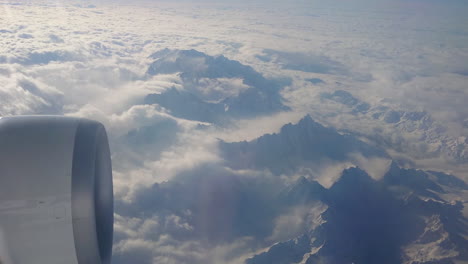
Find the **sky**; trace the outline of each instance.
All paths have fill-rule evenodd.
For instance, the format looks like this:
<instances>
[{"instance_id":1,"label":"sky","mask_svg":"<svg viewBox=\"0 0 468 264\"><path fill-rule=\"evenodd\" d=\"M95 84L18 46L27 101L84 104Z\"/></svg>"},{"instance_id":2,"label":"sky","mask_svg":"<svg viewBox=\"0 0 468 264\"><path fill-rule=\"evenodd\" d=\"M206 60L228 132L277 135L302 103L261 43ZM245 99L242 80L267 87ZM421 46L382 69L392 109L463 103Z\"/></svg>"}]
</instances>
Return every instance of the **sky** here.
<instances>
[{"instance_id":1,"label":"sky","mask_svg":"<svg viewBox=\"0 0 468 264\"><path fill-rule=\"evenodd\" d=\"M0 115L53 114L96 119L106 126L111 144L116 205L114 263L238 263L270 249L273 244L293 239L321 223L317 218L327 209L326 202L255 213L258 208L274 207L275 194L305 176L329 189L341 178L343 170L356 166L362 169L375 181L383 180L394 161L402 168L441 172L468 181L468 26L468 3L464 1L413 0L345 1L131 1L20 1L0 0ZM322 135L325 145L308 138L312 135ZM465 198L457 194L445 199L448 203ZM218 191L223 199L219 207L215 204ZM239 201L240 192L248 194L246 200ZM416 247L413 243L406 255L411 256ZM289 158L271 153L288 153ZM309 151L307 143L319 151ZM191 205L190 199L200 201Z\"/></svg>"}]
</instances>

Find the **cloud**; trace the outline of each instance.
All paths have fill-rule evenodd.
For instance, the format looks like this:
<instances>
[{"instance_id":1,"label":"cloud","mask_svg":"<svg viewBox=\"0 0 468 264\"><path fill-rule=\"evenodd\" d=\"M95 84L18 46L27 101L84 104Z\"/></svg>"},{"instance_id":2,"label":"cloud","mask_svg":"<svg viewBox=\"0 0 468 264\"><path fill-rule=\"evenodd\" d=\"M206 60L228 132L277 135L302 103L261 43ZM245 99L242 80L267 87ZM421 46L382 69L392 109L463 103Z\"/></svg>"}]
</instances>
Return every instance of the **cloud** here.
<instances>
[{"instance_id":1,"label":"cloud","mask_svg":"<svg viewBox=\"0 0 468 264\"><path fill-rule=\"evenodd\" d=\"M247 238L236 241L227 245L220 245L212 249L208 249L199 241L190 241L182 242L174 240L167 236L163 236L157 241L152 241L137 239L131 240L127 240L117 244L114 249L115 253L113 260L116 263L126 263L137 260L140 263L183 263L187 264L192 263L212 263L231 264L242 263L243 257L232 253L238 251L243 252L248 251L251 245L251 239Z\"/></svg>"},{"instance_id":2,"label":"cloud","mask_svg":"<svg viewBox=\"0 0 468 264\"><path fill-rule=\"evenodd\" d=\"M222 168L215 164L210 164L180 172L174 179L141 189L136 198L121 205L121 199L117 204L118 212L116 230L115 259L119 263L129 259L135 254L151 254L146 257L158 261L185 263L240 263L259 246L259 238L270 235L272 223L270 215L280 209L272 204L268 205L269 197L277 193L276 188L282 186L275 183L274 178L264 177L255 177L248 173L240 173Z\"/></svg>"},{"instance_id":3,"label":"cloud","mask_svg":"<svg viewBox=\"0 0 468 264\"><path fill-rule=\"evenodd\" d=\"M299 102L304 98L309 98L308 103L299 107L300 111L308 111L317 120L346 132L350 131L361 135L363 140L386 148L393 153L398 152L411 156L412 161L428 159L433 159L437 156L446 161L451 160L451 166L460 166L464 163L466 150L465 138L461 129L463 122L460 117L454 126L450 119L458 113L449 118L442 118L432 115L433 111L425 110L431 107L401 105L395 104L393 100L387 99L374 100L370 96L367 101L363 100L366 96L358 97L354 94L361 94L358 90L351 92L340 90L331 92L319 85L313 90L309 87L283 94L290 101ZM438 115L443 115L443 111L437 110ZM399 103L411 99L400 99ZM445 105L451 105L447 101ZM462 109L463 105L457 108Z\"/></svg>"},{"instance_id":4,"label":"cloud","mask_svg":"<svg viewBox=\"0 0 468 264\"><path fill-rule=\"evenodd\" d=\"M149 155L143 160L145 152L138 149L136 162L139 166L131 165L127 168L123 167L123 171L119 172L115 175L116 181L115 186L117 196L124 200L129 201L133 200L140 190L155 183L169 180L179 173L184 171L189 170L206 163L217 162L221 159L217 154L217 142L215 138L204 137L203 131L196 131L190 130L189 133L181 133L173 145L164 149L159 149L149 150ZM165 138L161 140L166 140L169 138ZM125 156L121 158L129 158Z\"/></svg>"},{"instance_id":5,"label":"cloud","mask_svg":"<svg viewBox=\"0 0 468 264\"><path fill-rule=\"evenodd\" d=\"M223 100L229 97L237 97L241 93L248 89L250 87L243 83L243 79L239 78L219 78L215 79L205 78L201 78L197 84L188 84L195 86L192 88L187 88L190 90L195 90L202 98L206 98L206 100L211 101L218 102Z\"/></svg>"},{"instance_id":6,"label":"cloud","mask_svg":"<svg viewBox=\"0 0 468 264\"><path fill-rule=\"evenodd\" d=\"M374 157L365 157L360 154L361 153L357 153L355 154L351 154L351 156L354 156L354 165L359 167L361 168L369 174L373 179L377 180L382 179L389 169L391 164L392 160L388 158Z\"/></svg>"},{"instance_id":7,"label":"cloud","mask_svg":"<svg viewBox=\"0 0 468 264\"><path fill-rule=\"evenodd\" d=\"M296 123L305 116L305 113L295 112L281 112L276 114L250 119L244 119L233 122L227 128L221 128L217 127L212 130L213 136L227 142L250 141L262 136L262 135L276 133L280 132L282 126L283 126L289 122Z\"/></svg>"},{"instance_id":8,"label":"cloud","mask_svg":"<svg viewBox=\"0 0 468 264\"><path fill-rule=\"evenodd\" d=\"M27 74L19 72L15 72L8 68L4 68L4 75L0 75L0 92L2 99L0 110L0 115L12 115L40 113L45 114L58 114L62 112L61 107L62 106L61 102L63 95L60 91L37 80L30 78Z\"/></svg>"},{"instance_id":9,"label":"cloud","mask_svg":"<svg viewBox=\"0 0 468 264\"><path fill-rule=\"evenodd\" d=\"M158 104L168 109L173 115L183 118L219 124L227 124L232 118L236 119L270 114L290 109L283 105L282 98L278 93L281 88L289 83L289 79L266 79L263 75L247 65L242 64L238 61L229 59L222 55L216 56L211 56L193 49L189 50L171 50L167 48L154 53L149 57L155 60L148 67L147 75L152 76L162 74L173 74L178 73L183 82L184 90L173 88L162 93L148 95L145 99L145 103Z\"/></svg>"},{"instance_id":10,"label":"cloud","mask_svg":"<svg viewBox=\"0 0 468 264\"><path fill-rule=\"evenodd\" d=\"M38 52L36 51L32 52L23 58L14 59L11 61L26 65L43 64L47 64L53 62L80 61L83 55L73 53L68 51L60 50L55 51L48 51Z\"/></svg>"},{"instance_id":11,"label":"cloud","mask_svg":"<svg viewBox=\"0 0 468 264\"><path fill-rule=\"evenodd\" d=\"M361 261L367 262L373 259L390 263L404 263L427 257L416 254L416 250L426 250L432 259L438 261L443 260L448 261L463 260L467 258L460 251L466 244L464 239L459 240L458 233L466 233L466 224L461 224L456 232L450 222L460 222L462 205L438 199L437 195L441 190L441 186L436 184L428 173L418 170L403 170L392 163L392 167L382 180L376 181L372 179L363 171L357 168L345 169L337 182L324 192L323 200L328 206L317 210L316 221L315 228L307 230L294 238L274 244L266 250L249 259L246 263L286 263L330 261L342 263ZM299 193L315 190L314 184L305 188L291 189ZM452 220L442 221L438 213L445 210L445 217ZM434 195L437 200L424 198L423 192ZM300 179L297 186L307 185L306 179ZM446 175L441 177L445 180L452 177ZM295 218L289 220L294 227ZM447 187L447 182L439 182Z\"/></svg>"},{"instance_id":12,"label":"cloud","mask_svg":"<svg viewBox=\"0 0 468 264\"><path fill-rule=\"evenodd\" d=\"M333 162L353 162L353 153L357 152L361 155L368 158L374 157L385 158L389 157L383 150L364 142L353 136L346 134L342 135L332 128L324 126L316 122L308 115L294 125L290 123L283 126L279 133L264 135L249 142L245 141L228 143L221 141L220 148L222 156L226 161L227 166L238 169L245 168L268 169L273 173L278 175L285 174L293 174L299 171L303 168L308 169L312 169L329 160Z\"/></svg>"},{"instance_id":13,"label":"cloud","mask_svg":"<svg viewBox=\"0 0 468 264\"><path fill-rule=\"evenodd\" d=\"M305 206L303 205L293 207L284 214L279 216L275 219L275 226L271 236L269 239L274 242L277 241L286 241L295 238L308 231L308 230L312 230L321 225L324 221L321 217L322 213L326 211L327 205L318 202L317 204L311 205L309 204Z\"/></svg>"},{"instance_id":14,"label":"cloud","mask_svg":"<svg viewBox=\"0 0 468 264\"><path fill-rule=\"evenodd\" d=\"M40 2L2 3L0 25L0 115L31 114L62 114L99 120L105 124L111 140L116 204L114 263L240 263L260 252L267 252L273 244L310 247L310 241L299 236L322 223L318 215L326 206L307 206L278 201L279 195L304 175L330 189L339 181L343 170L357 166L364 169L377 183L387 171L391 157L406 166L449 171L460 177L468 169L455 159L466 156L466 122L468 115L466 104L466 33L463 9L451 14L444 6L418 1L362 1L346 4L335 2L286 1L270 5L260 2L239 4L226 1L206 4L153 2L138 3L101 1L88 4ZM291 130L285 129L285 144L275 149L267 148L278 143L276 138L263 146L267 149L258 160L292 148L303 149L328 158L307 160L297 171L291 171L303 154L278 156L262 164L258 161L250 167L226 168L225 157L220 155L219 139L228 142L254 141L266 134L281 133L283 125L297 122L308 113L327 129L322 136L335 135L327 144L308 145ZM171 105L163 95L170 92L194 95L204 105L215 105L222 122L229 116L235 120L210 124L205 112L194 116L199 107L191 97ZM361 148L340 148L341 137L352 137L369 148L384 148L389 155L380 156L364 155ZM344 220L357 219L356 226L363 222L360 215L343 213L342 207L347 201L340 200L337 218L327 218L333 224L330 232L353 224ZM345 196L351 203L358 193L351 183L347 187L352 195ZM365 198L362 203L348 204L351 210L375 200ZM160 101L144 102L148 94L159 95ZM411 256L423 243L417 242L407 255ZM281 173L271 173L269 169L276 166ZM186 108L183 114L177 113L176 107ZM445 195L461 198L450 191ZM315 245L315 253L320 251L320 245Z\"/></svg>"},{"instance_id":15,"label":"cloud","mask_svg":"<svg viewBox=\"0 0 468 264\"><path fill-rule=\"evenodd\" d=\"M342 74L347 73L343 65L336 61L334 61L327 57L323 56L316 56L308 54L297 53L291 52L286 52L268 49L263 50L264 55L257 55L257 58L264 61L274 63L280 65L283 69L299 71L311 73L328 74Z\"/></svg>"}]
</instances>

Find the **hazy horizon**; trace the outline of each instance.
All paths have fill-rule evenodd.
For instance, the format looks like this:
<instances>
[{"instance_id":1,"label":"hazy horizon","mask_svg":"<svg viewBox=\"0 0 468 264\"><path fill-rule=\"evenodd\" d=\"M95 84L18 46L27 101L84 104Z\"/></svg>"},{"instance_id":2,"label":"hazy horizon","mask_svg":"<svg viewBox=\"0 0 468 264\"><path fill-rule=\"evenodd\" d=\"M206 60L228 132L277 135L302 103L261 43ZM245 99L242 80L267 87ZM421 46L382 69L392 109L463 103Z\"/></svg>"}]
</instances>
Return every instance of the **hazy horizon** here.
<instances>
[{"instance_id":1,"label":"hazy horizon","mask_svg":"<svg viewBox=\"0 0 468 264\"><path fill-rule=\"evenodd\" d=\"M272 1L187 0L173 1L77 1L18 1L0 0L0 116L39 114L48 114L90 118L102 122L108 130L113 164L115 204L114 263L214 263L218 264L257 263L463 263L467 261L468 147L468 2L432 0Z\"/></svg>"}]
</instances>

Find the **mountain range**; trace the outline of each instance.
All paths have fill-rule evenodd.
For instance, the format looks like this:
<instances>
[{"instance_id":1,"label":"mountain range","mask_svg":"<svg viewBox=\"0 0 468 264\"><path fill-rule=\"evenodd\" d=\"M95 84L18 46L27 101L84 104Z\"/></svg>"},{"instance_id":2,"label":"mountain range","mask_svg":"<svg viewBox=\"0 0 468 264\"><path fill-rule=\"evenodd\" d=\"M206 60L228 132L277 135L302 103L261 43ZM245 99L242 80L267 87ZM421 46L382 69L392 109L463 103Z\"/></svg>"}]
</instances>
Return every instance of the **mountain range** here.
<instances>
[{"instance_id":1,"label":"mountain range","mask_svg":"<svg viewBox=\"0 0 468 264\"><path fill-rule=\"evenodd\" d=\"M385 158L390 158L382 149L360 140L354 136L349 134L341 134L333 128L326 127L315 121L308 114L296 124L288 124L283 126L279 133L269 134L264 135L252 141L232 142L228 142L220 141L220 150L228 166L238 169L269 169L276 174L287 173L291 173L302 167L312 167L318 163L325 161L354 161L353 154L359 154L368 158L374 157Z\"/></svg>"},{"instance_id":2,"label":"mountain range","mask_svg":"<svg viewBox=\"0 0 468 264\"><path fill-rule=\"evenodd\" d=\"M178 74L183 83L183 89L171 88L161 93L148 95L144 100L145 104L157 104L169 110L172 115L187 119L206 122L219 123L231 118L244 118L251 117L289 110L289 107L285 106L279 92L283 86L287 85L290 81L286 79L280 80L268 80L250 66L244 65L237 61L228 59L223 56L210 56L195 50L173 50L165 49L151 55L151 58L156 60L148 67L147 76L162 74ZM238 94L233 94L229 91L232 87L216 81L220 79L225 80L241 80L243 88L239 90ZM214 90L215 95L208 94L199 87L205 85L207 81L214 82L216 86ZM227 96L215 96L223 93ZM213 102L213 98L218 99Z\"/></svg>"},{"instance_id":3,"label":"mountain range","mask_svg":"<svg viewBox=\"0 0 468 264\"><path fill-rule=\"evenodd\" d=\"M293 239L277 243L264 252L254 256L246 261L247 264L272 263L331 263L403 263L407 264L452 263L461 263L468 260L468 224L466 216L462 214L463 205L466 201L468 188L464 182L448 174L400 168L394 162L383 179L376 181L359 168L352 168L345 170L339 180L328 189L318 187L318 183L302 178L287 192L287 197L297 197L294 202L303 204L307 200L311 207L314 203L322 202L329 207L321 214L319 225L304 231L304 233ZM463 193L465 201L440 198L446 192Z\"/></svg>"}]
</instances>

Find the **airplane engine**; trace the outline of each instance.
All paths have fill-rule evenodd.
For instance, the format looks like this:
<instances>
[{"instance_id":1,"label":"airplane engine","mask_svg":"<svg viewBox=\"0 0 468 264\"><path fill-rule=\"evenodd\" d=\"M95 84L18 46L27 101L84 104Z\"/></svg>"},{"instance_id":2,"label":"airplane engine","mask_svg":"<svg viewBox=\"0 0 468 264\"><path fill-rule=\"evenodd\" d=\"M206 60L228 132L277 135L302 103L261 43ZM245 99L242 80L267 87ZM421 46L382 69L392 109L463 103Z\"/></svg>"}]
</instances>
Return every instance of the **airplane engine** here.
<instances>
[{"instance_id":1,"label":"airplane engine","mask_svg":"<svg viewBox=\"0 0 468 264\"><path fill-rule=\"evenodd\" d=\"M20 117L4 117L0 119L0 264L110 264L112 252L113 226L113 197L112 172L108 140L104 126L97 122L85 119L50 116L24 116Z\"/></svg>"}]
</instances>

